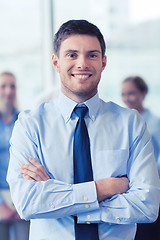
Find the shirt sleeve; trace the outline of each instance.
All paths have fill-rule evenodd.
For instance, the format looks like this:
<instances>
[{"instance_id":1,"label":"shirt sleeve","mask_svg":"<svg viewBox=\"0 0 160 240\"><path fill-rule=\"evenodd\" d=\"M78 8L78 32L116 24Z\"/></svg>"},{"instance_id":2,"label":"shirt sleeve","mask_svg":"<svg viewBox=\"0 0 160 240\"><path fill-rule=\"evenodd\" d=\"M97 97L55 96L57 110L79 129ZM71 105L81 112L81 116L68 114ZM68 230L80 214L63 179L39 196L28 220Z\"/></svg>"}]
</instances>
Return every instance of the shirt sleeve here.
<instances>
[{"instance_id":1,"label":"shirt sleeve","mask_svg":"<svg viewBox=\"0 0 160 240\"><path fill-rule=\"evenodd\" d=\"M153 143L155 157L158 169L159 175L160 177L160 120L156 118L154 124L152 124L152 132L153 130L152 137L152 145Z\"/></svg>"},{"instance_id":2,"label":"shirt sleeve","mask_svg":"<svg viewBox=\"0 0 160 240\"><path fill-rule=\"evenodd\" d=\"M59 218L72 215L77 214L81 212L86 212L95 210L99 208L99 205L97 199L96 189L94 181L86 183L78 184L69 184L59 181L55 179L51 179L47 181L39 181L25 180L20 172L21 164L26 163L30 164L28 161L29 157L32 157L39 161L38 152L36 143L34 135L34 129L32 129L30 119L28 119L27 114L23 113L19 115L19 118L15 125L11 139L10 157L10 161L7 176L7 180L10 186L10 189L13 202L18 212L22 218L27 220L37 218Z\"/></svg>"},{"instance_id":3,"label":"shirt sleeve","mask_svg":"<svg viewBox=\"0 0 160 240\"><path fill-rule=\"evenodd\" d=\"M107 222L119 224L127 224L136 223L151 222L155 221L158 215L159 204L160 200L160 182L157 169L155 160L154 155L153 147L151 143L151 138L146 127L139 114L135 114L135 116L133 124L130 123L130 134L129 138L130 146L129 152L130 152L128 161L127 170L127 175L129 179L130 183L130 188L126 193L122 194L115 195L110 198L105 200L100 203L100 208L88 214L84 213L80 213L78 219L79 223L94 222Z\"/></svg>"}]
</instances>

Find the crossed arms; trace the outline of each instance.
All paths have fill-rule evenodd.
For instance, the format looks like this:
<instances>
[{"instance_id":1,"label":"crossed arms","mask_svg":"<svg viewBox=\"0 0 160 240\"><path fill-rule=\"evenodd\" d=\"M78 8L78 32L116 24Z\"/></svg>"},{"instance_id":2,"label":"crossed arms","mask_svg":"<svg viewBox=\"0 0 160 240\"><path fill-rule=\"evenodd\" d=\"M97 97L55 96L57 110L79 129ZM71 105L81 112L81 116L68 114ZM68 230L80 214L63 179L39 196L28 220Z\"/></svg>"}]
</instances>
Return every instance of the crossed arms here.
<instances>
[{"instance_id":1,"label":"crossed arms","mask_svg":"<svg viewBox=\"0 0 160 240\"><path fill-rule=\"evenodd\" d=\"M129 181L127 177L116 178L112 177L113 178L100 179L102 180L95 181L96 188L97 194L97 198L98 202L100 202L116 194L121 194L127 192L128 189L129 191ZM29 158L29 162L33 165L26 164L22 164L21 166L21 170L20 170L23 175L23 178L27 180L44 181L46 181L50 179L43 166L34 159L33 158Z\"/></svg>"},{"instance_id":2,"label":"crossed arms","mask_svg":"<svg viewBox=\"0 0 160 240\"><path fill-rule=\"evenodd\" d=\"M131 150L129 148L130 155L127 161L127 173L128 179L124 177L119 178L113 177L80 184L68 184L67 182L71 182L70 178L64 182L56 179L65 179L64 176L51 176L51 180L49 173L54 172L54 166L66 168L56 162L56 165L50 161L47 162L48 166L41 157L41 152L37 150L37 142L30 127L26 126L26 121L21 118L16 125L11 140L11 157L9 166L7 179L9 183L13 201L21 217L25 219L42 218L60 218L77 214L78 218L81 222L86 221L82 215L89 212L91 216L90 222L95 221L104 222L117 223L117 217L121 219L121 223L128 224L138 222L150 222L155 220L157 216L159 203L160 185L153 154L153 149L151 144L150 137L143 124L138 120L134 126L135 135ZM32 160L27 161L31 156L38 161ZM87 196L88 200L84 201L83 196ZM27 124L33 124L31 121L27 120ZM89 208L85 208L85 204L89 204ZM49 166L51 171L47 170ZM125 162L121 159L122 164ZM22 172L20 174L20 167Z\"/></svg>"}]
</instances>

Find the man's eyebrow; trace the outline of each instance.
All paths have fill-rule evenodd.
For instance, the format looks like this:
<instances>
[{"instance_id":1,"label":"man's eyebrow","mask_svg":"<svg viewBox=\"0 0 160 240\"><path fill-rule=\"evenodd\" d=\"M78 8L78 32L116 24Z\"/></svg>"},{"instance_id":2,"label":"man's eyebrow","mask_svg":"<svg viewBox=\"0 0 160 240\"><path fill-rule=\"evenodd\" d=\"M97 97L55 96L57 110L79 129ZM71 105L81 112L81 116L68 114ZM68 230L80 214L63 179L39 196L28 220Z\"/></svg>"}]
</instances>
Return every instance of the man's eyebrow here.
<instances>
[{"instance_id":1,"label":"man's eyebrow","mask_svg":"<svg viewBox=\"0 0 160 240\"><path fill-rule=\"evenodd\" d=\"M100 53L101 55L101 51L99 50L89 50L88 53Z\"/></svg>"},{"instance_id":2,"label":"man's eyebrow","mask_svg":"<svg viewBox=\"0 0 160 240\"><path fill-rule=\"evenodd\" d=\"M66 53L72 53L70 52L74 53L72 52L76 53L79 52L77 51L79 50L69 49L64 52Z\"/></svg>"},{"instance_id":3,"label":"man's eyebrow","mask_svg":"<svg viewBox=\"0 0 160 240\"><path fill-rule=\"evenodd\" d=\"M75 53L80 52L78 50L70 49L69 49L64 52L66 53ZM89 53L100 53L101 55L101 51L99 50L90 50L86 52Z\"/></svg>"}]
</instances>

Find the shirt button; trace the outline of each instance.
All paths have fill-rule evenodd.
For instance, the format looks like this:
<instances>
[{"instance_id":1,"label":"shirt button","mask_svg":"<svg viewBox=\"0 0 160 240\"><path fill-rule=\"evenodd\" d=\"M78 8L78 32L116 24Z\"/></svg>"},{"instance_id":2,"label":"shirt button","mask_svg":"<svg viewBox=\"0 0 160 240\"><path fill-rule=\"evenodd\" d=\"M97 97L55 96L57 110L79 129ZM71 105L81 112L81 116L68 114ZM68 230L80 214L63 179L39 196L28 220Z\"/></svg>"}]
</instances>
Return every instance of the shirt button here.
<instances>
[{"instance_id":1,"label":"shirt button","mask_svg":"<svg viewBox=\"0 0 160 240\"><path fill-rule=\"evenodd\" d=\"M117 218L117 222L119 223L121 221L120 218Z\"/></svg>"},{"instance_id":2,"label":"shirt button","mask_svg":"<svg viewBox=\"0 0 160 240\"><path fill-rule=\"evenodd\" d=\"M92 115L92 119L96 118L94 117L96 116Z\"/></svg>"},{"instance_id":3,"label":"shirt button","mask_svg":"<svg viewBox=\"0 0 160 240\"><path fill-rule=\"evenodd\" d=\"M52 203L51 208L55 208L55 207Z\"/></svg>"},{"instance_id":4,"label":"shirt button","mask_svg":"<svg viewBox=\"0 0 160 240\"><path fill-rule=\"evenodd\" d=\"M91 216L89 215L87 215L87 219L90 219Z\"/></svg>"},{"instance_id":5,"label":"shirt button","mask_svg":"<svg viewBox=\"0 0 160 240\"><path fill-rule=\"evenodd\" d=\"M84 196L83 200L86 201L88 200L88 197L86 196Z\"/></svg>"},{"instance_id":6,"label":"shirt button","mask_svg":"<svg viewBox=\"0 0 160 240\"><path fill-rule=\"evenodd\" d=\"M87 204L86 203L85 208L89 208L89 204Z\"/></svg>"}]
</instances>

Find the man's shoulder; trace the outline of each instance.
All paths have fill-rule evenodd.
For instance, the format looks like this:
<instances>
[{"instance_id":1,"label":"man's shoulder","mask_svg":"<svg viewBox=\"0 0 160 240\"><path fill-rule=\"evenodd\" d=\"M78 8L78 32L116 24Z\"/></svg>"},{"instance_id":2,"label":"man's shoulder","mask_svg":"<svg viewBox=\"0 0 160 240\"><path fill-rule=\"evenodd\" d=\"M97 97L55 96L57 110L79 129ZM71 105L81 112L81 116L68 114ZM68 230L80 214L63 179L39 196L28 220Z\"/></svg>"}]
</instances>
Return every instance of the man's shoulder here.
<instances>
[{"instance_id":1,"label":"man's shoulder","mask_svg":"<svg viewBox=\"0 0 160 240\"><path fill-rule=\"evenodd\" d=\"M154 114L149 110L147 108L146 112L148 113L148 117L151 122L153 122L153 124L158 125L160 125L160 118Z\"/></svg>"},{"instance_id":2,"label":"man's shoulder","mask_svg":"<svg viewBox=\"0 0 160 240\"><path fill-rule=\"evenodd\" d=\"M134 109L130 109L125 107L123 107L118 104L111 101L110 102L106 102L102 100L101 99L102 113L103 114L105 114L107 118L108 115L112 116L113 122L114 120L122 122L126 124L131 124L131 125L137 122L144 124L144 121L142 117L138 112L138 111Z\"/></svg>"},{"instance_id":3,"label":"man's shoulder","mask_svg":"<svg viewBox=\"0 0 160 240\"><path fill-rule=\"evenodd\" d=\"M101 101L102 109L107 112L109 111L114 113L121 114L133 115L137 114L137 111L135 110L120 106L120 105L116 103L111 101L107 102L101 99Z\"/></svg>"},{"instance_id":4,"label":"man's shoulder","mask_svg":"<svg viewBox=\"0 0 160 240\"><path fill-rule=\"evenodd\" d=\"M18 118L19 121L28 122L36 122L38 119L38 122L41 118L42 119L56 111L56 109L55 100L52 100L48 102L44 102L40 104L41 105L35 107L32 109L25 110L19 113L19 117Z\"/></svg>"},{"instance_id":5,"label":"man's shoulder","mask_svg":"<svg viewBox=\"0 0 160 240\"><path fill-rule=\"evenodd\" d=\"M156 134L159 133L160 129L160 118L152 113L150 110L146 109L142 114L143 117L148 126L149 129L152 134Z\"/></svg>"}]
</instances>

